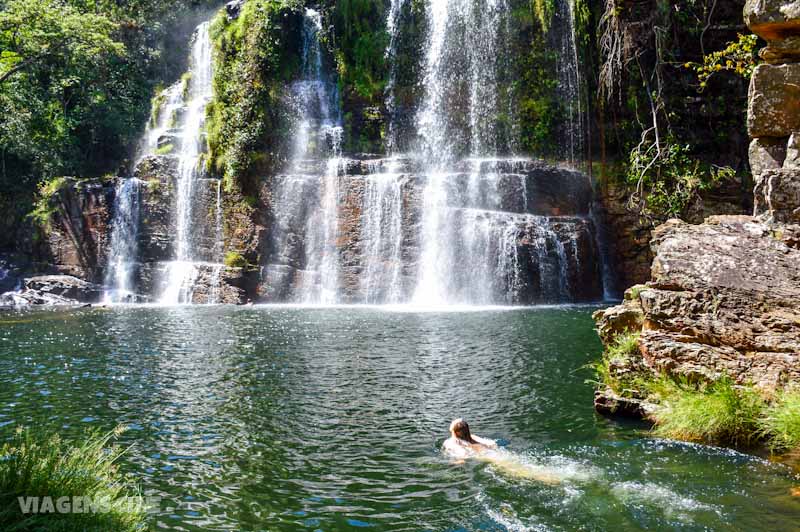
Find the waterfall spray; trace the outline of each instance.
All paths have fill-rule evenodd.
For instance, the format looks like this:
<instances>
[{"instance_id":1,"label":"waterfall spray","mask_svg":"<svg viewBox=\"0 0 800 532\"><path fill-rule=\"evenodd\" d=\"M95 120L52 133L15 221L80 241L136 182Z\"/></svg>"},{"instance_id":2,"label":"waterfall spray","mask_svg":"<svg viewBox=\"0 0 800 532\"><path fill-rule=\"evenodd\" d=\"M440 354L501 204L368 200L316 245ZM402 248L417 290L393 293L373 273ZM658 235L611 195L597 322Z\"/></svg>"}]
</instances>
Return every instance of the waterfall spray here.
<instances>
[{"instance_id":1,"label":"waterfall spray","mask_svg":"<svg viewBox=\"0 0 800 532\"><path fill-rule=\"evenodd\" d=\"M209 31L209 23L205 22L199 26L195 33L190 60L190 77L187 97L185 119L183 120L178 165L175 249L175 260L167 265L163 291L160 298L162 304L191 303L194 283L199 273L194 261L195 229L193 220L195 185L202 172L200 167L201 155L204 151L202 131L205 121L205 109L212 95L212 58Z\"/></svg>"}]
</instances>

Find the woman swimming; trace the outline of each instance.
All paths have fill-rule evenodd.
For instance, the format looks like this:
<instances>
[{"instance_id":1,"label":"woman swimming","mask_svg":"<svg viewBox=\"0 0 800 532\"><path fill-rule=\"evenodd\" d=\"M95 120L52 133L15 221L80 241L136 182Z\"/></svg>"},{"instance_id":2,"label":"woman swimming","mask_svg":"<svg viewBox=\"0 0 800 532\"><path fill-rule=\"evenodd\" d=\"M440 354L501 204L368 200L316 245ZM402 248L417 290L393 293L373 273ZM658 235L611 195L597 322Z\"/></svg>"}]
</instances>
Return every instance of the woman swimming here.
<instances>
[{"instance_id":1,"label":"woman swimming","mask_svg":"<svg viewBox=\"0 0 800 532\"><path fill-rule=\"evenodd\" d=\"M451 422L450 429L451 437L446 440L443 445L444 450L450 455L455 458L465 458L475 456L488 450L497 448L497 444L494 440L486 439L472 435L468 424L464 419L459 418Z\"/></svg>"},{"instance_id":2,"label":"woman swimming","mask_svg":"<svg viewBox=\"0 0 800 532\"><path fill-rule=\"evenodd\" d=\"M496 441L472 435L469 426L465 420L460 418L453 421L450 426L451 437L446 440L443 445L444 452L459 463L463 463L464 459L471 458L488 463L496 470L507 476L531 480L546 484L553 485L559 484L562 480L556 471L552 468L530 463L514 453L498 448Z\"/></svg>"}]
</instances>

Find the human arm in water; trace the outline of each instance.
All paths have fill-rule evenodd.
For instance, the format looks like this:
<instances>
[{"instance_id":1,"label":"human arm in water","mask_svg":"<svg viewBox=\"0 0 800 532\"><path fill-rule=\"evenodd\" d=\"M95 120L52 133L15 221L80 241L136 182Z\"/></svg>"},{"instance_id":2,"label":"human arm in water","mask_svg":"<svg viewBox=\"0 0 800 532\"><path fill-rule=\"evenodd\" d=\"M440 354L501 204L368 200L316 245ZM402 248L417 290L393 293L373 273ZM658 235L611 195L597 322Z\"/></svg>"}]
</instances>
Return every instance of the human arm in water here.
<instances>
[{"instance_id":1,"label":"human arm in water","mask_svg":"<svg viewBox=\"0 0 800 532\"><path fill-rule=\"evenodd\" d=\"M498 448L498 445L496 441L487 438L483 438L475 435L472 435L473 440L477 442L478 444L494 449Z\"/></svg>"}]
</instances>

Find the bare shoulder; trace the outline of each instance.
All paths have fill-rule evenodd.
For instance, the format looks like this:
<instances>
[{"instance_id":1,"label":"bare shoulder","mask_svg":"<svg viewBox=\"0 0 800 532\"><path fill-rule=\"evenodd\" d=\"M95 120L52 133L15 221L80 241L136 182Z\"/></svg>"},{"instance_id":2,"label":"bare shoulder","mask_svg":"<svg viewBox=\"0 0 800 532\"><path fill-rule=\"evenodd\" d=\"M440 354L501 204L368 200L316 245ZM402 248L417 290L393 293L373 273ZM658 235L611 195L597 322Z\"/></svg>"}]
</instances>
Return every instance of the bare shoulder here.
<instances>
[{"instance_id":1,"label":"bare shoulder","mask_svg":"<svg viewBox=\"0 0 800 532\"><path fill-rule=\"evenodd\" d=\"M469 450L460 444L453 438L449 438L449 439L445 441L442 447L445 453L452 458L465 458L470 454Z\"/></svg>"}]
</instances>

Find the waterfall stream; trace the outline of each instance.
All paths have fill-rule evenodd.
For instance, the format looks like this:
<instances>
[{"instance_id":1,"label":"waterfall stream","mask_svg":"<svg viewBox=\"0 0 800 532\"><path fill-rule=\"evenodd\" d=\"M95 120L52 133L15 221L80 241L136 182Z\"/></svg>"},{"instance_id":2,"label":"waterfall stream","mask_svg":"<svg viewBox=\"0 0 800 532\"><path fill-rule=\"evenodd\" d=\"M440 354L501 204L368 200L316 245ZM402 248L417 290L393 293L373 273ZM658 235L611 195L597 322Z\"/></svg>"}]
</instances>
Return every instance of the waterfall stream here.
<instances>
[{"instance_id":1,"label":"waterfall stream","mask_svg":"<svg viewBox=\"0 0 800 532\"><path fill-rule=\"evenodd\" d=\"M215 179L216 199L211 251L202 255L198 251L199 234L207 232L199 203L203 197L198 187L208 181L204 174L203 161L205 150L205 110L212 96L212 53L208 21L197 26L192 39L188 73L180 80L166 89L154 99L153 114L141 142L136 158L136 169L149 160L160 158L170 162L166 165L175 169L170 182L156 182L154 186L163 187L173 199L170 230L172 260L157 265L157 271L151 274L153 286L149 292L161 304L193 303L195 283L201 275L211 277L205 302L213 303L218 301L224 246L222 226L222 207L221 184ZM106 280L106 301L116 303L138 301L148 296L138 292L141 276L139 260L139 229L142 219L142 197L147 187L139 178L120 179L117 190Z\"/></svg>"},{"instance_id":2,"label":"waterfall stream","mask_svg":"<svg viewBox=\"0 0 800 532\"><path fill-rule=\"evenodd\" d=\"M117 186L115 208L110 240L111 245L105 283L108 288L104 296L105 302L112 303L130 302L135 299L135 282L134 278L138 245L138 233L140 205L140 181L135 178L130 178L119 181Z\"/></svg>"},{"instance_id":3,"label":"waterfall stream","mask_svg":"<svg viewBox=\"0 0 800 532\"><path fill-rule=\"evenodd\" d=\"M313 9L305 9L302 31L302 63L300 79L292 84L290 104L294 113L294 128L292 156L286 174L276 177L272 212L275 220L272 237L275 252L271 258L273 275L289 275L296 279L290 282L297 285L292 301L309 304L332 304L337 302L339 274L337 240L340 193L340 175L344 162L341 148L343 132L336 84L324 59L319 37L322 27L321 14ZM296 270L295 274L286 272L290 262Z\"/></svg>"},{"instance_id":4,"label":"waterfall stream","mask_svg":"<svg viewBox=\"0 0 800 532\"><path fill-rule=\"evenodd\" d=\"M342 304L411 304L428 307L455 305L509 305L597 300L602 294L594 226L590 217L591 183L588 177L571 169L513 155L513 135L507 119L514 107L508 79L511 7L506 0L427 0L425 33L419 59L420 98L413 110L399 100L401 50L406 50L403 25L417 15L408 0L390 0L387 15L388 40L384 54L387 63L385 156L344 154L343 114L334 59L323 45L323 16L312 8L302 12L299 76L288 87L285 103L292 117L289 159L282 170L268 179L264 225L267 231L254 297L259 301L321 305ZM168 245L151 235L150 248L167 249L171 260L151 259L158 272L137 275L137 234L145 187L133 178L119 185L108 272L109 300L120 301L135 297L138 279L147 278L149 290L161 304L225 302L222 258L225 250L221 183L203 175L205 109L212 96L212 61L208 22L198 27L192 42L188 79L166 89L159 98L138 159L169 158L175 166L170 186L173 214ZM565 159L574 164L582 155L583 123L573 0L557 0L552 41L560 53L557 68L558 89L567 111L562 144Z\"/></svg>"},{"instance_id":5,"label":"waterfall stream","mask_svg":"<svg viewBox=\"0 0 800 532\"><path fill-rule=\"evenodd\" d=\"M195 225L193 217L197 179L202 176L201 159L205 143L203 129L205 122L205 109L212 96L212 62L209 23L205 22L199 26L195 33L190 59L190 75L185 104L185 116L181 124L180 143L178 155L178 167L175 239L175 259L166 266L164 286L160 299L162 304L192 303L192 290L199 274L195 258Z\"/></svg>"}]
</instances>

